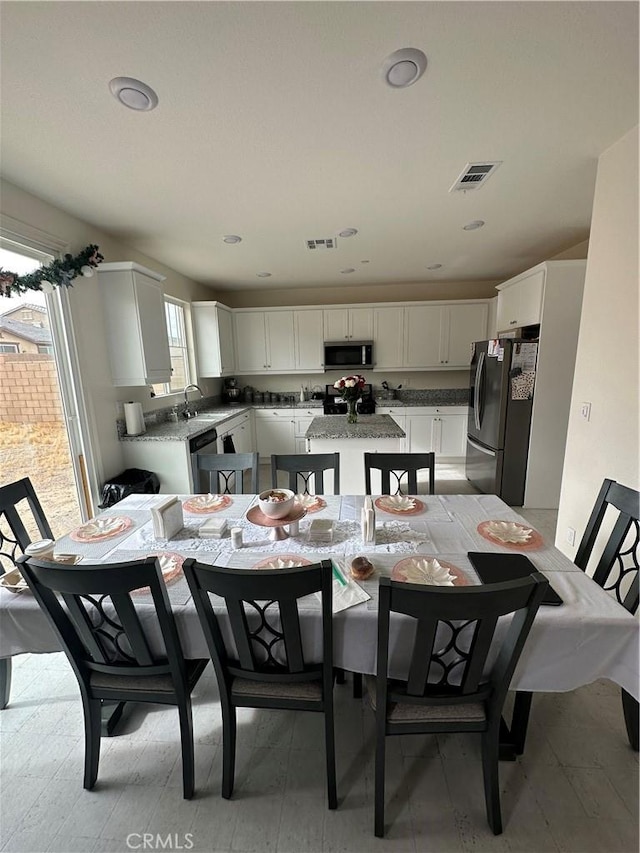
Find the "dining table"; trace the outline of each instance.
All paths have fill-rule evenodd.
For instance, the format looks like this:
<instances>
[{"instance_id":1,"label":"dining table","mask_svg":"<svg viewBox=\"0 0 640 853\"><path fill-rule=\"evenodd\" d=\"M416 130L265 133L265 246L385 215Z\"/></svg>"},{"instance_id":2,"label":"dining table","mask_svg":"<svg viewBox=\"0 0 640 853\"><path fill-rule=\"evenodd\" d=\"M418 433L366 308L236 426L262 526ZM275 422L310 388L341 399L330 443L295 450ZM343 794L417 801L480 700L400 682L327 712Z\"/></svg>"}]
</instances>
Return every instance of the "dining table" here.
<instances>
[{"instance_id":1,"label":"dining table","mask_svg":"<svg viewBox=\"0 0 640 853\"><path fill-rule=\"evenodd\" d=\"M639 621L522 517L495 495L451 495L372 496L375 534L363 539L362 514L365 495L296 496L299 510L291 526L281 523L277 539L267 523L255 523L258 497L252 494L176 496L182 504L183 527L168 540L155 536L152 510L167 499L167 495L132 494L55 542L55 555L72 554L83 563L116 563L158 555L185 658L208 657L208 648L181 565L189 556L202 563L245 570L282 569L328 559L333 562L333 602L334 666L349 672L375 675L379 577L416 583L443 582L455 585L481 584L468 554L475 552L525 554L536 570L542 572L563 601L559 606L540 605L510 686L512 690L534 692L568 692L601 678L612 680L637 700L639 696ZM0 659L24 653L54 653L61 648L55 633L28 588L15 590L0 581ZM312 595L299 603L305 653L311 660L321 652L321 602ZM406 617L391 624L389 675L402 678L407 672L412 627ZM151 597L142 590L134 600L153 649L162 649ZM220 538L204 538L199 529L212 517L227 521L227 533ZM372 576L356 581L349 572L354 557L366 557L374 567ZM242 530L242 546L237 548L239 534L228 535L232 527ZM215 609L224 618L223 601Z\"/></svg>"}]
</instances>

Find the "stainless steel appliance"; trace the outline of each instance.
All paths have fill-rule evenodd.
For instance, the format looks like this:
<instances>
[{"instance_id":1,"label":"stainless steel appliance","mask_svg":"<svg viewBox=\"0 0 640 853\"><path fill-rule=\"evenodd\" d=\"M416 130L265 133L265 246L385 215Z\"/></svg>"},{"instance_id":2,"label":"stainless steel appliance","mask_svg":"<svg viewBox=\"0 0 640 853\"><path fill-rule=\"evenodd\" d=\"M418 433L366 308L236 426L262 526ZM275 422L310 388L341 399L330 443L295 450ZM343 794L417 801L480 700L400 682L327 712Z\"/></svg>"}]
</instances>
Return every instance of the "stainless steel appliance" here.
<instances>
[{"instance_id":1,"label":"stainless steel appliance","mask_svg":"<svg viewBox=\"0 0 640 853\"><path fill-rule=\"evenodd\" d=\"M373 341L345 341L341 342L324 342L324 362L325 370L338 369L352 369L373 368Z\"/></svg>"},{"instance_id":2,"label":"stainless steel appliance","mask_svg":"<svg viewBox=\"0 0 640 853\"><path fill-rule=\"evenodd\" d=\"M198 471L197 462L197 455L199 452L212 454L218 453L217 442L217 429L214 427L208 429L199 435L195 436L189 440L189 449L191 464L194 493L207 493L209 490L207 483L200 479L201 472Z\"/></svg>"},{"instance_id":3,"label":"stainless steel appliance","mask_svg":"<svg viewBox=\"0 0 640 853\"><path fill-rule=\"evenodd\" d=\"M346 401L341 398L337 390L331 385L327 385L323 405L323 410L325 415L340 414L347 414L348 407ZM361 414L371 414L375 413L375 401L373 393L372 385L366 384L363 389L363 395L357 405L357 411Z\"/></svg>"},{"instance_id":4,"label":"stainless steel appliance","mask_svg":"<svg viewBox=\"0 0 640 853\"><path fill-rule=\"evenodd\" d=\"M524 500L537 352L537 343L515 339L501 339L497 341L476 342L471 362L469 412L467 433L466 478L482 492L497 495L510 505L521 506Z\"/></svg>"},{"instance_id":5,"label":"stainless steel appliance","mask_svg":"<svg viewBox=\"0 0 640 853\"><path fill-rule=\"evenodd\" d=\"M238 403L241 398L242 392L237 383L237 379L233 377L226 377L224 380L224 385L221 396L223 402L230 403Z\"/></svg>"}]
</instances>

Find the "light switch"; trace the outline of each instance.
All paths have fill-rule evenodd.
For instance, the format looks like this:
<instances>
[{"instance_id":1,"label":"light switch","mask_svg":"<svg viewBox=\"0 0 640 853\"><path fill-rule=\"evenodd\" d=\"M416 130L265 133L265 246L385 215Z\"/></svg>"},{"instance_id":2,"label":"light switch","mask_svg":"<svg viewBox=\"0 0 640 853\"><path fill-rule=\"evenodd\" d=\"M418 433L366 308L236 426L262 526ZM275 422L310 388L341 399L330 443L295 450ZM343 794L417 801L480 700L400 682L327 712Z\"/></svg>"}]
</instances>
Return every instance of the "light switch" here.
<instances>
[{"instance_id":1,"label":"light switch","mask_svg":"<svg viewBox=\"0 0 640 853\"><path fill-rule=\"evenodd\" d=\"M591 405L590 401L581 403L581 407L580 411L581 415L585 420L590 421Z\"/></svg>"},{"instance_id":2,"label":"light switch","mask_svg":"<svg viewBox=\"0 0 640 853\"><path fill-rule=\"evenodd\" d=\"M566 540L572 547L575 543L576 531L573 527L568 527L566 531Z\"/></svg>"}]
</instances>

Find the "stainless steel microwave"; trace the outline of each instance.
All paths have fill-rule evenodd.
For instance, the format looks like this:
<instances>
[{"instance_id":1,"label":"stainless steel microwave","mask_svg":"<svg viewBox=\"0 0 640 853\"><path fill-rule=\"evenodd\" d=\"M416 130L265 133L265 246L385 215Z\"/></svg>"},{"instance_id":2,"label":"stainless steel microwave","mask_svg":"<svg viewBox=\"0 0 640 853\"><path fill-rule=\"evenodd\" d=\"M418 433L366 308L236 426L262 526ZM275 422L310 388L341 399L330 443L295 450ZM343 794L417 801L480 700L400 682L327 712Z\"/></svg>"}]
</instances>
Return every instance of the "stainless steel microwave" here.
<instances>
[{"instance_id":1,"label":"stainless steel microwave","mask_svg":"<svg viewBox=\"0 0 640 853\"><path fill-rule=\"evenodd\" d=\"M343 341L341 342L324 342L324 360L325 370L342 369L373 368L373 341Z\"/></svg>"}]
</instances>

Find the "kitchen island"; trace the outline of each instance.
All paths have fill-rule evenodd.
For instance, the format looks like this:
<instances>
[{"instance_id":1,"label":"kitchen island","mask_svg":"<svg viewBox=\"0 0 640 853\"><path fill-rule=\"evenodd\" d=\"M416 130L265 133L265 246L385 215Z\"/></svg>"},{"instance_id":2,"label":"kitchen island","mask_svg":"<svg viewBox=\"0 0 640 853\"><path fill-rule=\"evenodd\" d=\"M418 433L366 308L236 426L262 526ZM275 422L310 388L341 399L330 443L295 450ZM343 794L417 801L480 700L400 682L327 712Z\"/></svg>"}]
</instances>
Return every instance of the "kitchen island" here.
<instances>
[{"instance_id":1,"label":"kitchen island","mask_svg":"<svg viewBox=\"0 0 640 853\"><path fill-rule=\"evenodd\" d=\"M364 452L376 452L395 453L400 452L405 433L390 415L359 415L357 423L349 424L346 415L336 415L320 416L313 419L305 434L310 453L340 453L340 489L341 493L365 494L364 459Z\"/></svg>"}]
</instances>

